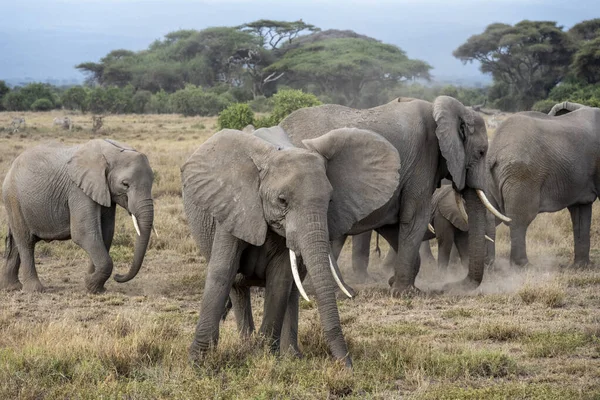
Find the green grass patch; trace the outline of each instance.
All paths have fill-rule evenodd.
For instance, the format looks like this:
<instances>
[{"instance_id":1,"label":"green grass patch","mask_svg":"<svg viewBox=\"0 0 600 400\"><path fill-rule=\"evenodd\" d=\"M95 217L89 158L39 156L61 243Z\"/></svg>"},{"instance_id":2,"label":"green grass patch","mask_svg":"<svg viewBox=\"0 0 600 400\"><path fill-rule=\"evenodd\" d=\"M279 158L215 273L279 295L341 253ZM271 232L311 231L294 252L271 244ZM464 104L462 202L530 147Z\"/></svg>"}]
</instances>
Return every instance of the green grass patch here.
<instances>
[{"instance_id":1,"label":"green grass patch","mask_svg":"<svg viewBox=\"0 0 600 400\"><path fill-rule=\"evenodd\" d=\"M524 342L528 355L532 357L554 357L571 354L578 348L588 343L592 339L583 333L573 332L550 332L548 331L535 333L529 336Z\"/></svg>"}]
</instances>

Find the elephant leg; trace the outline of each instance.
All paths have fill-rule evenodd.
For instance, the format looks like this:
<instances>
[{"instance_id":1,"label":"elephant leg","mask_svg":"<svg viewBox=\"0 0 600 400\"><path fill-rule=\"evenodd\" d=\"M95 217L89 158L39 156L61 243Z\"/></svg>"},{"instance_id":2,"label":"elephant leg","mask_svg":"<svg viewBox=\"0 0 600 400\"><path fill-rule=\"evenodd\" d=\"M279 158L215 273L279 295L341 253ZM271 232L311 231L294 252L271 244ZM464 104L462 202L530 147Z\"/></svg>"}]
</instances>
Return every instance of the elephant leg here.
<instances>
[{"instance_id":1,"label":"elephant leg","mask_svg":"<svg viewBox=\"0 0 600 400\"><path fill-rule=\"evenodd\" d=\"M298 331L299 309L299 291L295 284L293 284L291 289L287 307L286 310L282 330L280 348L281 353L285 353L287 352L298 357L302 357L302 354L299 348L298 341ZM300 277L302 281L306 274L306 270L304 273L300 272Z\"/></svg>"},{"instance_id":2,"label":"elephant leg","mask_svg":"<svg viewBox=\"0 0 600 400\"><path fill-rule=\"evenodd\" d=\"M236 320L236 324L241 337L246 338L250 336L254 331L255 327L252 314L251 301L250 287L244 286L234 285L231 291L230 296L231 302L233 307Z\"/></svg>"},{"instance_id":3,"label":"elephant leg","mask_svg":"<svg viewBox=\"0 0 600 400\"><path fill-rule=\"evenodd\" d=\"M111 207L103 207L101 211L101 225L103 241L106 248L109 253L111 247L114 236L115 227L115 223L116 205ZM90 257L88 270L88 274L92 275L95 271L95 267L93 262Z\"/></svg>"},{"instance_id":4,"label":"elephant leg","mask_svg":"<svg viewBox=\"0 0 600 400\"><path fill-rule=\"evenodd\" d=\"M590 232L592 213L592 203L585 204L568 207L573 226L574 246L574 264L577 266L586 266L590 264L589 251L590 253Z\"/></svg>"},{"instance_id":5,"label":"elephant leg","mask_svg":"<svg viewBox=\"0 0 600 400\"><path fill-rule=\"evenodd\" d=\"M539 190L534 183L526 182L511 186L508 182L503 185L507 188L502 190L502 194L505 200L505 206L506 216L512 219L510 226L511 249L510 258L511 265L523 266L528 264L528 260L526 246L526 235L528 227L537 215L539 203Z\"/></svg>"},{"instance_id":6,"label":"elephant leg","mask_svg":"<svg viewBox=\"0 0 600 400\"><path fill-rule=\"evenodd\" d=\"M101 211L100 207L90 210L88 206L87 207L75 208L71 217L71 233L73 241L84 250L85 250L94 266L94 272L86 276L85 281L86 289L91 293L101 293L105 291L104 285L112 273L113 267L113 262L105 245L104 240L100 241L99 238L104 236L101 227Z\"/></svg>"},{"instance_id":7,"label":"elephant leg","mask_svg":"<svg viewBox=\"0 0 600 400\"><path fill-rule=\"evenodd\" d=\"M204 290L201 304L199 320L195 332L195 336L189 350L191 361L198 361L210 346L216 346L219 338L219 324L237 272L239 268L241 255L247 245L217 225L215 232L210 260L208 264Z\"/></svg>"},{"instance_id":8,"label":"elephant leg","mask_svg":"<svg viewBox=\"0 0 600 400\"><path fill-rule=\"evenodd\" d=\"M339 260L339 255L340 255L344 245L347 238L347 234L342 237L332 241L331 244L331 248L332 256L337 260Z\"/></svg>"},{"instance_id":9,"label":"elephant leg","mask_svg":"<svg viewBox=\"0 0 600 400\"><path fill-rule=\"evenodd\" d=\"M372 231L371 230L352 237L352 269L357 278L362 282L368 281L369 277L367 270L368 269Z\"/></svg>"},{"instance_id":10,"label":"elephant leg","mask_svg":"<svg viewBox=\"0 0 600 400\"><path fill-rule=\"evenodd\" d=\"M29 240L17 241L17 246L20 259L22 264L21 268L23 273L23 290L27 292L43 292L45 289L39 280L35 266L34 252L36 240L30 238Z\"/></svg>"},{"instance_id":11,"label":"elephant leg","mask_svg":"<svg viewBox=\"0 0 600 400\"><path fill-rule=\"evenodd\" d=\"M261 326L259 332L269 340L269 344L273 352L279 352L282 327L293 283L293 278L291 272L291 267L287 251L279 251L267 267L266 272L266 281L264 303L264 314Z\"/></svg>"},{"instance_id":12,"label":"elephant leg","mask_svg":"<svg viewBox=\"0 0 600 400\"><path fill-rule=\"evenodd\" d=\"M434 220L434 224L436 231L436 237L438 245L438 268L443 269L447 269L450 262L450 258L455 239L455 228L450 221L437 213L435 214Z\"/></svg>"},{"instance_id":13,"label":"elephant leg","mask_svg":"<svg viewBox=\"0 0 600 400\"><path fill-rule=\"evenodd\" d=\"M397 252L391 247L390 247L382 264L382 269L389 272L393 272L395 269L395 264L397 256Z\"/></svg>"},{"instance_id":14,"label":"elephant leg","mask_svg":"<svg viewBox=\"0 0 600 400\"><path fill-rule=\"evenodd\" d=\"M468 232L459 231L455 233L455 241L454 243L456 247L461 263L464 267L468 268L469 262L469 239Z\"/></svg>"},{"instance_id":15,"label":"elephant leg","mask_svg":"<svg viewBox=\"0 0 600 400\"><path fill-rule=\"evenodd\" d=\"M430 240L426 240L421 243L419 251L420 256L422 261L426 264L431 264L435 263L435 259L432 253L431 248L429 241Z\"/></svg>"},{"instance_id":16,"label":"elephant leg","mask_svg":"<svg viewBox=\"0 0 600 400\"><path fill-rule=\"evenodd\" d=\"M9 229L6 239L5 257L6 261L5 267L0 278L0 289L9 290L20 290L23 285L19 282L18 275L20 264L21 262L19 252L11 232Z\"/></svg>"}]
</instances>

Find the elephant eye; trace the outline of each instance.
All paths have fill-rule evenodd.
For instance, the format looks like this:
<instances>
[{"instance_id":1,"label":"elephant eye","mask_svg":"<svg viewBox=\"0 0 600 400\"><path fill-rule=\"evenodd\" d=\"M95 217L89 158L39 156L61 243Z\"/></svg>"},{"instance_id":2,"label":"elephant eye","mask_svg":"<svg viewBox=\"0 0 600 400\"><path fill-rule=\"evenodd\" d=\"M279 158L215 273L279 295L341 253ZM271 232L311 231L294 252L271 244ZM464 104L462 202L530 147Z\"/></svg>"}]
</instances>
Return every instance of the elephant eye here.
<instances>
[{"instance_id":1,"label":"elephant eye","mask_svg":"<svg viewBox=\"0 0 600 400\"><path fill-rule=\"evenodd\" d=\"M459 135L462 141L466 140L465 139L465 135L466 129L464 121L461 121L459 127Z\"/></svg>"},{"instance_id":2,"label":"elephant eye","mask_svg":"<svg viewBox=\"0 0 600 400\"><path fill-rule=\"evenodd\" d=\"M281 206L287 206L287 201L284 195L282 194L281 193L278 197L278 201Z\"/></svg>"},{"instance_id":3,"label":"elephant eye","mask_svg":"<svg viewBox=\"0 0 600 400\"><path fill-rule=\"evenodd\" d=\"M125 180L124 181L123 179L122 184L125 188L129 188L129 182Z\"/></svg>"}]
</instances>

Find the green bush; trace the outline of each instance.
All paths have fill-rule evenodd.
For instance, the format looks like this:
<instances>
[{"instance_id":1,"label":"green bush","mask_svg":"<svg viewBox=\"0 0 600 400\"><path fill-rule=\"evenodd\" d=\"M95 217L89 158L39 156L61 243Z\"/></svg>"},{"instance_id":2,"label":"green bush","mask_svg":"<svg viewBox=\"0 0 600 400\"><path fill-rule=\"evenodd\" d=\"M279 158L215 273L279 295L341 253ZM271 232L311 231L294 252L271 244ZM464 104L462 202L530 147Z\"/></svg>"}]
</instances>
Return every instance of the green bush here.
<instances>
[{"instance_id":1,"label":"green bush","mask_svg":"<svg viewBox=\"0 0 600 400\"><path fill-rule=\"evenodd\" d=\"M151 96L151 98L147 105L145 109L147 113L164 114L172 112L170 103L169 98L170 98L169 94L165 91L161 89L161 90Z\"/></svg>"},{"instance_id":2,"label":"green bush","mask_svg":"<svg viewBox=\"0 0 600 400\"><path fill-rule=\"evenodd\" d=\"M547 114L557 102L555 100L549 99L544 99L546 100L541 100L534 103L532 107L532 111L538 111Z\"/></svg>"},{"instance_id":3,"label":"green bush","mask_svg":"<svg viewBox=\"0 0 600 400\"><path fill-rule=\"evenodd\" d=\"M219 114L218 121L218 125L219 129L236 129L241 130L248 125L254 123L254 114L247 103L235 103L226 108Z\"/></svg>"},{"instance_id":4,"label":"green bush","mask_svg":"<svg viewBox=\"0 0 600 400\"><path fill-rule=\"evenodd\" d=\"M222 95L212 92L206 92L200 87L193 85L188 85L185 89L179 90L170 95L169 101L172 111L178 113L188 116L198 115L203 116L211 116L216 115L227 107L231 102Z\"/></svg>"},{"instance_id":5,"label":"green bush","mask_svg":"<svg viewBox=\"0 0 600 400\"><path fill-rule=\"evenodd\" d=\"M63 106L68 109L73 110L79 110L83 112L87 111L89 104L89 96L88 91L84 88L80 86L75 86L68 89L62 94L61 99Z\"/></svg>"},{"instance_id":6,"label":"green bush","mask_svg":"<svg viewBox=\"0 0 600 400\"><path fill-rule=\"evenodd\" d=\"M275 123L273 118L269 115L265 116L255 118L253 124L255 128L256 129L274 126L278 124L276 123Z\"/></svg>"},{"instance_id":7,"label":"green bush","mask_svg":"<svg viewBox=\"0 0 600 400\"><path fill-rule=\"evenodd\" d=\"M271 99L267 98L264 96L258 96L258 97L250 101L249 104L251 108L254 112L264 113L273 111L272 110L272 104Z\"/></svg>"},{"instance_id":8,"label":"green bush","mask_svg":"<svg viewBox=\"0 0 600 400\"><path fill-rule=\"evenodd\" d=\"M49 100L45 98L41 98L36 100L35 100L31 106L31 110L36 111L47 111L52 109L53 107L53 103Z\"/></svg>"},{"instance_id":9,"label":"green bush","mask_svg":"<svg viewBox=\"0 0 600 400\"><path fill-rule=\"evenodd\" d=\"M25 111L29 109L28 105L26 102L25 96L19 91L12 91L8 93L3 97L3 105L6 110L11 111Z\"/></svg>"},{"instance_id":10,"label":"green bush","mask_svg":"<svg viewBox=\"0 0 600 400\"><path fill-rule=\"evenodd\" d=\"M141 114L145 112L148 105L152 97L152 92L145 90L140 90L135 93L132 99L132 104L133 112Z\"/></svg>"},{"instance_id":11,"label":"green bush","mask_svg":"<svg viewBox=\"0 0 600 400\"><path fill-rule=\"evenodd\" d=\"M294 111L302 108L316 106L322 104L316 96L310 93L305 93L300 90L289 89L277 92L272 98L273 104L273 111L271 115L271 121L273 125L279 124L283 119Z\"/></svg>"}]
</instances>

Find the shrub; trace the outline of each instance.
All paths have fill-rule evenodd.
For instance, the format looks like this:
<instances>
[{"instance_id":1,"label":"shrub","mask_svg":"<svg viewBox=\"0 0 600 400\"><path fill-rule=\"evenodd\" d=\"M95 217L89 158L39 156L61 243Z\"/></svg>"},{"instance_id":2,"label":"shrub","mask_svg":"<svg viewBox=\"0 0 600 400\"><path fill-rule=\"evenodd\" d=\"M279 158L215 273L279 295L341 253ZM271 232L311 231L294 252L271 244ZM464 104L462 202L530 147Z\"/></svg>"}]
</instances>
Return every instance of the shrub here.
<instances>
[{"instance_id":1,"label":"shrub","mask_svg":"<svg viewBox=\"0 0 600 400\"><path fill-rule=\"evenodd\" d=\"M150 100L145 108L146 112L160 114L170 113L172 112L169 99L170 98L169 94L165 91L161 89L161 90L152 95Z\"/></svg>"},{"instance_id":2,"label":"shrub","mask_svg":"<svg viewBox=\"0 0 600 400\"><path fill-rule=\"evenodd\" d=\"M264 113L272 111L272 105L271 100L263 96L260 96L249 102L249 104L251 108L254 112L262 112Z\"/></svg>"},{"instance_id":3,"label":"shrub","mask_svg":"<svg viewBox=\"0 0 600 400\"><path fill-rule=\"evenodd\" d=\"M36 111L47 111L52 109L53 107L53 103L49 100L45 98L43 98L35 100L31 106L31 110Z\"/></svg>"},{"instance_id":4,"label":"shrub","mask_svg":"<svg viewBox=\"0 0 600 400\"><path fill-rule=\"evenodd\" d=\"M532 107L532 111L538 111L547 114L557 102L554 100L548 99L544 99L546 100L541 100L534 103Z\"/></svg>"},{"instance_id":5,"label":"shrub","mask_svg":"<svg viewBox=\"0 0 600 400\"><path fill-rule=\"evenodd\" d=\"M200 115L201 116L209 116L216 115L227 107L230 102L224 97L213 92L205 92L201 87L197 87L193 85L188 85L185 89L179 90L171 95L169 100L173 112L180 113L186 116Z\"/></svg>"},{"instance_id":6,"label":"shrub","mask_svg":"<svg viewBox=\"0 0 600 400\"><path fill-rule=\"evenodd\" d=\"M272 117L273 116L264 116L256 118L255 119L253 124L255 128L256 129L257 129L265 127L270 127L276 125L277 125Z\"/></svg>"},{"instance_id":7,"label":"shrub","mask_svg":"<svg viewBox=\"0 0 600 400\"><path fill-rule=\"evenodd\" d=\"M322 104L315 95L309 93L305 93L300 90L289 89L280 91L273 96L273 111L271 117L271 121L273 125L279 124L283 119L294 111L302 108L316 106Z\"/></svg>"},{"instance_id":8,"label":"shrub","mask_svg":"<svg viewBox=\"0 0 600 400\"><path fill-rule=\"evenodd\" d=\"M145 112L147 107L152 97L152 92L145 90L140 90L135 93L132 99L132 104L133 112L141 114Z\"/></svg>"},{"instance_id":9,"label":"shrub","mask_svg":"<svg viewBox=\"0 0 600 400\"><path fill-rule=\"evenodd\" d=\"M4 96L3 101L3 105L6 110L11 111L25 111L29 109L29 108L26 102L25 96L19 91L11 91Z\"/></svg>"},{"instance_id":10,"label":"shrub","mask_svg":"<svg viewBox=\"0 0 600 400\"><path fill-rule=\"evenodd\" d=\"M232 104L220 113L218 119L218 125L219 129L225 129L225 128L242 130L246 126L254 123L254 114L247 103L236 103Z\"/></svg>"},{"instance_id":11,"label":"shrub","mask_svg":"<svg viewBox=\"0 0 600 400\"><path fill-rule=\"evenodd\" d=\"M61 99L64 107L71 110L79 110L83 112L87 111L89 104L89 98L88 91L84 88L80 86L75 86L68 89L62 94Z\"/></svg>"}]
</instances>

